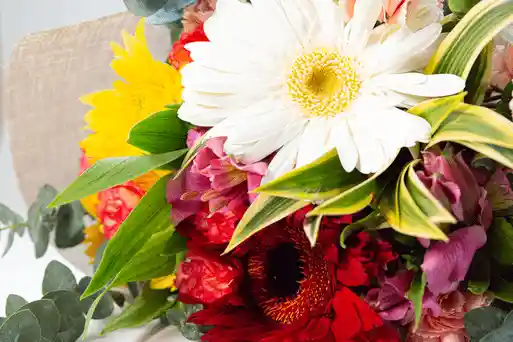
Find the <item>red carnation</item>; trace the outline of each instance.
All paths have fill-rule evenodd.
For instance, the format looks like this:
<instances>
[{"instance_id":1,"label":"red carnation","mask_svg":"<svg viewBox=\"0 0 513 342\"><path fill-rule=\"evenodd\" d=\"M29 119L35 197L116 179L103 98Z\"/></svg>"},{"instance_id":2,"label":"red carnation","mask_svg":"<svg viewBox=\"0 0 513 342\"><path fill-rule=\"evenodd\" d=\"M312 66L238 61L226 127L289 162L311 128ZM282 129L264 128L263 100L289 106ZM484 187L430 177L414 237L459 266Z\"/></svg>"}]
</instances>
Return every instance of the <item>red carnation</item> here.
<instances>
[{"instance_id":1,"label":"red carnation","mask_svg":"<svg viewBox=\"0 0 513 342\"><path fill-rule=\"evenodd\" d=\"M387 242L377 240L368 233L362 232L356 235L357 241L356 245L346 248L342 256L337 273L337 278L343 285L355 287L358 286L369 286L371 278L376 278L381 271L385 269L387 264L398 257L392 252L392 246Z\"/></svg>"},{"instance_id":2,"label":"red carnation","mask_svg":"<svg viewBox=\"0 0 513 342\"><path fill-rule=\"evenodd\" d=\"M140 200L144 196L145 191L139 187L132 181L126 183L103 191L98 194L99 203L97 207L97 212L99 220L103 223L105 236L107 239L111 239L132 210L136 207Z\"/></svg>"},{"instance_id":3,"label":"red carnation","mask_svg":"<svg viewBox=\"0 0 513 342\"><path fill-rule=\"evenodd\" d=\"M194 42L209 41L203 29L203 23L201 23L191 32L183 32L180 37L180 39L173 44L173 48L169 55L168 62L177 69L181 69L185 65L192 61L189 50L185 49L185 45L189 43Z\"/></svg>"},{"instance_id":4,"label":"red carnation","mask_svg":"<svg viewBox=\"0 0 513 342\"><path fill-rule=\"evenodd\" d=\"M210 304L227 296L235 292L239 285L242 275L242 271L238 261L234 259L226 260L216 255L201 251L196 251L190 250L187 255L185 260L181 263L177 272L176 285L179 291L181 301L188 303Z\"/></svg>"}]
</instances>

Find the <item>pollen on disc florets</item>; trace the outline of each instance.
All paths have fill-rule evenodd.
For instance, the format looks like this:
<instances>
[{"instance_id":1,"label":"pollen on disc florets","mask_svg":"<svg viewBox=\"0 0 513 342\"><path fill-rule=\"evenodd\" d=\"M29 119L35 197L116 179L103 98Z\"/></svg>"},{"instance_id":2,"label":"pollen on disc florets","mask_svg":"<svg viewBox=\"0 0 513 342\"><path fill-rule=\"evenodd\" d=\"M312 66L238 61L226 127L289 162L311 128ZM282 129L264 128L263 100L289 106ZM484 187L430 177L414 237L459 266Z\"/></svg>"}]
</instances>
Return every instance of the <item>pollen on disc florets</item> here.
<instances>
[{"instance_id":1,"label":"pollen on disc florets","mask_svg":"<svg viewBox=\"0 0 513 342\"><path fill-rule=\"evenodd\" d=\"M358 74L358 61L353 57L343 56L338 53L325 50L318 50L298 57L294 62L291 71L288 77L288 83L289 94L294 102L300 105L305 115L309 117L317 117L334 116L344 111L349 105L359 94L362 82Z\"/></svg>"}]
</instances>

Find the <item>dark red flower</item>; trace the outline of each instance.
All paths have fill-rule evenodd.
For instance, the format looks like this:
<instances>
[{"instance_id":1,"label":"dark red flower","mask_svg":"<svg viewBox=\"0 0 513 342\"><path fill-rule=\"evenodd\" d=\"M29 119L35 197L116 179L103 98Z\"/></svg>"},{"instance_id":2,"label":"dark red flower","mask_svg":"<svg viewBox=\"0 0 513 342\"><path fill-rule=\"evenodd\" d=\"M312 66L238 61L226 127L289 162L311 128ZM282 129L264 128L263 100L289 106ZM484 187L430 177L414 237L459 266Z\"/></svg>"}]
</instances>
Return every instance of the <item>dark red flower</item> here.
<instances>
[{"instance_id":1,"label":"dark red flower","mask_svg":"<svg viewBox=\"0 0 513 342\"><path fill-rule=\"evenodd\" d=\"M237 289L243 274L240 265L236 259L227 259L202 251L189 250L184 261L181 263L177 273L176 286L179 290L180 301L187 303L191 303L210 304L225 297L233 294Z\"/></svg>"},{"instance_id":2,"label":"dark red flower","mask_svg":"<svg viewBox=\"0 0 513 342\"><path fill-rule=\"evenodd\" d=\"M343 284L351 287L362 286L366 286L370 285L370 280L377 277L386 267L388 263L396 259L397 257L392 250L392 246L387 242L377 240L368 233L362 232L356 235L357 242L354 246L346 248L345 252L342 256L341 261L337 270L337 279Z\"/></svg>"},{"instance_id":3,"label":"dark red flower","mask_svg":"<svg viewBox=\"0 0 513 342\"><path fill-rule=\"evenodd\" d=\"M194 30L190 32L183 32L180 37L180 39L173 44L173 48L169 55L168 62L177 69L181 69L185 65L192 62L191 56L189 51L185 47L186 44L193 42L208 41L208 39L203 29L203 23L198 24Z\"/></svg>"},{"instance_id":4,"label":"dark red flower","mask_svg":"<svg viewBox=\"0 0 513 342\"><path fill-rule=\"evenodd\" d=\"M99 220L103 224L105 237L111 239L132 210L136 207L140 200L146 192L138 186L132 181L126 183L103 191L98 194L99 203L97 206L97 212Z\"/></svg>"},{"instance_id":5,"label":"dark red flower","mask_svg":"<svg viewBox=\"0 0 513 342\"><path fill-rule=\"evenodd\" d=\"M211 342L242 342L246 341L273 342L299 342L306 341L329 342L370 342L379 333L374 333L375 329L383 330L383 323L380 317L358 296L342 284L337 277L339 263L333 263L325 256L328 250L337 255L335 261L344 260L345 251L338 247L340 232L344 223L337 223L327 227L322 224L316 246L312 248L303 230L304 216L307 211L303 210L253 236L244 248L228 257L240 265L244 272L244 280L239 278L240 272L231 277L216 276L217 267L202 266L206 263L203 259L195 269L181 267L177 278L188 278L188 273L196 274L185 289L189 298L203 298L198 303L206 304L204 309L191 317L192 322L213 327L203 336L203 340ZM220 296L210 292L211 286L203 290L205 279L225 279L221 282L230 290ZM370 271L372 260L365 250L367 245L362 245L358 256L368 258L364 263ZM399 341L396 335L388 339L375 340L386 342ZM183 283L176 282L181 297L184 291ZM380 261L387 259L385 251L377 254ZM215 265L227 262L212 261ZM206 272L208 277L202 276L202 272ZM381 246L378 242L371 242ZM218 286L216 281L211 281Z\"/></svg>"}]
</instances>

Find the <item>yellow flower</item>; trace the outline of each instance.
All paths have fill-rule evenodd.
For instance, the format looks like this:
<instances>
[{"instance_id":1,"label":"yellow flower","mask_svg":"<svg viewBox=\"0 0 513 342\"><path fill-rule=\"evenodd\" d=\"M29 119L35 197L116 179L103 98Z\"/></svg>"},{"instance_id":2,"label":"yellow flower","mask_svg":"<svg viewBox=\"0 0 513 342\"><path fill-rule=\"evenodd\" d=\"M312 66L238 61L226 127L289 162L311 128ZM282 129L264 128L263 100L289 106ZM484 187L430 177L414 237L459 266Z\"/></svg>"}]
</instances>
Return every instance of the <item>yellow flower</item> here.
<instances>
[{"instance_id":1,"label":"yellow flower","mask_svg":"<svg viewBox=\"0 0 513 342\"><path fill-rule=\"evenodd\" d=\"M174 291L176 290L175 283L176 277L175 273L170 275L158 278L151 280L150 287L153 289L170 289L170 291Z\"/></svg>"},{"instance_id":2,"label":"yellow flower","mask_svg":"<svg viewBox=\"0 0 513 342\"><path fill-rule=\"evenodd\" d=\"M93 264L98 248L104 243L105 239L103 231L103 227L101 223L96 223L84 229L85 236L83 244L89 244L85 252L86 255L90 257L90 263Z\"/></svg>"},{"instance_id":3,"label":"yellow flower","mask_svg":"<svg viewBox=\"0 0 513 342\"><path fill-rule=\"evenodd\" d=\"M112 89L102 91L81 97L81 101L93 107L85 116L87 128L94 132L82 141L81 146L90 160L98 160L111 157L143 155L143 151L127 143L129 132L133 125L154 113L165 109L165 105L180 103L182 91L180 73L172 66L154 59L149 51L144 34L144 23L140 20L134 37L123 31L123 40L125 48L115 43L111 44L115 57L111 65L113 69L123 80L115 81Z\"/></svg>"}]
</instances>

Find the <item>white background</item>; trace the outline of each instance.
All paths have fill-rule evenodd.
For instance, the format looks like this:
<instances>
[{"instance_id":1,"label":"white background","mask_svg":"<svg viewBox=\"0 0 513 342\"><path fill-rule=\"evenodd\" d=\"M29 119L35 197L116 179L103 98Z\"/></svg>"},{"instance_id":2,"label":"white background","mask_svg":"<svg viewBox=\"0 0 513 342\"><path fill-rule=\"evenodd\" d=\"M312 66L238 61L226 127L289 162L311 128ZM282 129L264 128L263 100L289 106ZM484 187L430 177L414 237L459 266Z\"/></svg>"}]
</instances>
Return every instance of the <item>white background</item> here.
<instances>
[{"instance_id":1,"label":"white background","mask_svg":"<svg viewBox=\"0 0 513 342\"><path fill-rule=\"evenodd\" d=\"M0 28L1 52L0 56L1 76L5 77L4 67L15 43L25 35L29 33L75 24L81 21L90 20L126 10L122 0L0 0ZM78 278L82 276L81 272L65 261L59 253L51 247L43 258L36 260L34 256L34 247L27 234L22 238L16 237L13 248L6 257L0 259L0 316L4 316L5 301L8 295L12 293L20 295L29 301L41 299L41 283L46 265L52 260L58 260L68 265L74 271ZM6 124L0 112L0 201L24 216L27 209L21 195L13 169ZM143 331L137 330L110 335L101 341L138 341ZM7 234L1 234L0 239L0 253L7 239ZM98 331L98 325L91 328Z\"/></svg>"}]
</instances>

